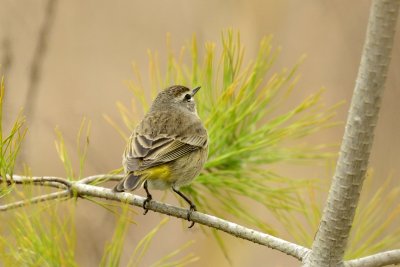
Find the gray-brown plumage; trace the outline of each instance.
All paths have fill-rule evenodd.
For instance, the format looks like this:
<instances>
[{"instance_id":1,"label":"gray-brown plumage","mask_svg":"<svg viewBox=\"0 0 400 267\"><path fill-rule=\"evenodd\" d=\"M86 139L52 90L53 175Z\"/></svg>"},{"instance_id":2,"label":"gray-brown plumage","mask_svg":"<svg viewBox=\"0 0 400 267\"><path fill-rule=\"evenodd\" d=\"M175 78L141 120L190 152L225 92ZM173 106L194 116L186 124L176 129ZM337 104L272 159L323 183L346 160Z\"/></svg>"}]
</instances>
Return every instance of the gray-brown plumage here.
<instances>
[{"instance_id":1,"label":"gray-brown plumage","mask_svg":"<svg viewBox=\"0 0 400 267\"><path fill-rule=\"evenodd\" d=\"M201 87L191 90L186 87L177 85L168 88L160 92L154 101L149 111L133 132L123 155L123 164L126 176L120 183L115 186L114 191L118 192L134 190L143 184L148 196L143 207L152 199L148 188L164 190L171 188L191 205L191 210L195 210L194 204L179 191L179 187L188 184L200 173L207 158L208 150L208 135L197 113L193 97Z\"/></svg>"}]
</instances>

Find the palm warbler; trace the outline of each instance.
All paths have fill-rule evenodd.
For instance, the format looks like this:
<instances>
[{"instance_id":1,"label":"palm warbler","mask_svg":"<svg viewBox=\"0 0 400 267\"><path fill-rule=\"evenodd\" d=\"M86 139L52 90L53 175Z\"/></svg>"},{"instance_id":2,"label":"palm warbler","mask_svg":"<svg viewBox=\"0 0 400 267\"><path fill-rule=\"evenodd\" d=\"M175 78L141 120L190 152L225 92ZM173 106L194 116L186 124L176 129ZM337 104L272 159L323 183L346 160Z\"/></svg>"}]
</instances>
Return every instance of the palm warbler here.
<instances>
[{"instance_id":1,"label":"palm warbler","mask_svg":"<svg viewBox=\"0 0 400 267\"><path fill-rule=\"evenodd\" d=\"M165 190L170 188L181 197L190 205L187 218L190 222L191 212L196 211L196 207L191 200L179 191L179 187L189 184L201 171L208 155L208 137L207 132L197 113L194 97L200 87L191 90L185 86L176 85L165 89L158 94L149 111L135 129L130 137L123 156L123 164L126 177L113 188L115 192L132 191L143 185L147 195L143 205L145 215L148 210L146 206L152 199L149 189ZM194 225L193 220L189 228Z\"/></svg>"}]
</instances>

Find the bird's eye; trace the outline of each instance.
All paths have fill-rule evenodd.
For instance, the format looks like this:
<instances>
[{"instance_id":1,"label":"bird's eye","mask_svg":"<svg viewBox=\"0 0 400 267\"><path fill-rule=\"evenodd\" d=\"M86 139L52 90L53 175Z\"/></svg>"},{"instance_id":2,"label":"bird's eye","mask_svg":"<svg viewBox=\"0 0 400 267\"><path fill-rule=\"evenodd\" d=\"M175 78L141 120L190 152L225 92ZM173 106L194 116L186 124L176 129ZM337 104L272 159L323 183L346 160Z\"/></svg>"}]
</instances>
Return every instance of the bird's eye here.
<instances>
[{"instance_id":1,"label":"bird's eye","mask_svg":"<svg viewBox=\"0 0 400 267\"><path fill-rule=\"evenodd\" d=\"M191 95L190 94L186 94L184 98L185 100L189 101L191 99Z\"/></svg>"}]
</instances>

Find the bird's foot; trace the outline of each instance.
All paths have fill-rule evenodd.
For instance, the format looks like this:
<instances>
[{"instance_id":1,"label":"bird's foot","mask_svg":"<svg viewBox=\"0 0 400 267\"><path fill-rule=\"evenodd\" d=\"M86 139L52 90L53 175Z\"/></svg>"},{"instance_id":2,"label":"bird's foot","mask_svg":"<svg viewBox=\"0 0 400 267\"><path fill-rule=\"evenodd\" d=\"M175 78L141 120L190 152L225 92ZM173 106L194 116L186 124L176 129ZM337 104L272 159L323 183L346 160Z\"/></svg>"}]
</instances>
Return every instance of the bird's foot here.
<instances>
[{"instance_id":1,"label":"bird's foot","mask_svg":"<svg viewBox=\"0 0 400 267\"><path fill-rule=\"evenodd\" d=\"M144 182L144 187L147 197L143 203L143 204L142 208L143 206L144 211L143 215L146 215L148 211L148 210L147 206L150 201L152 200L152 196L149 191L148 189L147 180Z\"/></svg>"},{"instance_id":2,"label":"bird's foot","mask_svg":"<svg viewBox=\"0 0 400 267\"><path fill-rule=\"evenodd\" d=\"M147 197L144 201L142 206L144 210L143 216L144 215L146 215L148 211L148 210L147 206L150 201L152 200L152 196L151 195L147 195Z\"/></svg>"},{"instance_id":3,"label":"bird's foot","mask_svg":"<svg viewBox=\"0 0 400 267\"><path fill-rule=\"evenodd\" d=\"M193 221L191 221L191 215L193 211L197 211L196 206L193 204L191 204L190 207L189 211L188 209L187 220L191 222L190 226L187 228L192 228L195 224L195 222Z\"/></svg>"}]
</instances>

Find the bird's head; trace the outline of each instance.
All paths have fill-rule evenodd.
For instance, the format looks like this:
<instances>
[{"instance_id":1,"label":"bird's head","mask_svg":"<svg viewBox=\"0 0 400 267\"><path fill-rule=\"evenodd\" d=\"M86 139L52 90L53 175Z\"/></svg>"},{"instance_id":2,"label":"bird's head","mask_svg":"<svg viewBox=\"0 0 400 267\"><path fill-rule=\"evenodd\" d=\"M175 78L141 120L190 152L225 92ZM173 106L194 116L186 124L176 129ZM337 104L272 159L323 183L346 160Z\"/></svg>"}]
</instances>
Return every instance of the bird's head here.
<instances>
[{"instance_id":1,"label":"bird's head","mask_svg":"<svg viewBox=\"0 0 400 267\"><path fill-rule=\"evenodd\" d=\"M196 105L194 99L195 94L199 91L200 87L196 87L195 89L191 90L184 86L179 85L175 85L165 89L158 94L152 105L152 109L163 109L173 107L177 108L181 108L189 110L191 112L196 113Z\"/></svg>"}]
</instances>

